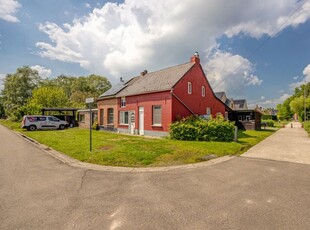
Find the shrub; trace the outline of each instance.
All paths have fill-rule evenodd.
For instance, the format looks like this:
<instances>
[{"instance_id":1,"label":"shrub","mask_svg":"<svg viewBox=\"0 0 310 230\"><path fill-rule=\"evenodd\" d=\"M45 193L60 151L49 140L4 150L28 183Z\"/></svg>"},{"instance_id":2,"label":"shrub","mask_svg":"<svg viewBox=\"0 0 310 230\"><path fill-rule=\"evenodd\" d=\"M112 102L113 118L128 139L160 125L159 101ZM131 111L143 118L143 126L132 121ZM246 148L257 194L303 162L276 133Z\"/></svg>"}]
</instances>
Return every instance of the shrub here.
<instances>
[{"instance_id":1,"label":"shrub","mask_svg":"<svg viewBox=\"0 0 310 230\"><path fill-rule=\"evenodd\" d=\"M266 123L268 127L274 127L275 126L275 122L272 120L262 120L262 123Z\"/></svg>"},{"instance_id":2,"label":"shrub","mask_svg":"<svg viewBox=\"0 0 310 230\"><path fill-rule=\"evenodd\" d=\"M234 124L231 122L225 120L222 116L218 116L217 118L208 120L203 119L199 117L190 116L182 119L179 121L175 122L170 125L170 136L172 139L181 140L194 141L192 140L205 141L224 141L228 142L233 140L234 136Z\"/></svg>"}]
</instances>

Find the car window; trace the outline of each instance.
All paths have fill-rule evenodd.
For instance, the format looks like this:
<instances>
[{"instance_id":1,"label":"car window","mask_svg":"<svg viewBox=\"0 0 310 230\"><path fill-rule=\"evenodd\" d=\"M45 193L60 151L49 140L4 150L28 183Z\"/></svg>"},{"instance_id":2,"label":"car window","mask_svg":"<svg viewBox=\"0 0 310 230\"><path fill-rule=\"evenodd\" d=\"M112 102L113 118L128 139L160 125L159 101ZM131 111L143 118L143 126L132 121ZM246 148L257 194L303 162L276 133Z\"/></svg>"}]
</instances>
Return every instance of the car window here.
<instances>
[{"instance_id":1,"label":"car window","mask_svg":"<svg viewBox=\"0 0 310 230\"><path fill-rule=\"evenodd\" d=\"M46 121L46 117L37 117L38 121Z\"/></svg>"},{"instance_id":2,"label":"car window","mask_svg":"<svg viewBox=\"0 0 310 230\"><path fill-rule=\"evenodd\" d=\"M55 117L48 117L49 121L58 122L59 122L59 119Z\"/></svg>"},{"instance_id":3,"label":"car window","mask_svg":"<svg viewBox=\"0 0 310 230\"><path fill-rule=\"evenodd\" d=\"M27 119L31 122L36 122L37 121L37 117L27 117Z\"/></svg>"}]
</instances>

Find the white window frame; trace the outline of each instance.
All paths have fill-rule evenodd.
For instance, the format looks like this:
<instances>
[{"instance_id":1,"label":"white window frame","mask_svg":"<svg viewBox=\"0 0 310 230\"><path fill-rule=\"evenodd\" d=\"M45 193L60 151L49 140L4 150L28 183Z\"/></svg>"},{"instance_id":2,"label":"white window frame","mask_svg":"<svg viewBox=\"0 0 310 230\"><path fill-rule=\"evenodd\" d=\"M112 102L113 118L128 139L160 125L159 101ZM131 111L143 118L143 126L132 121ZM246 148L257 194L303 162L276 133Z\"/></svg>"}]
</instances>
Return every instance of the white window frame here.
<instances>
[{"instance_id":1,"label":"white window frame","mask_svg":"<svg viewBox=\"0 0 310 230\"><path fill-rule=\"evenodd\" d=\"M202 97L205 97L205 92L206 94L205 90L205 86L202 86Z\"/></svg>"},{"instance_id":2,"label":"white window frame","mask_svg":"<svg viewBox=\"0 0 310 230\"><path fill-rule=\"evenodd\" d=\"M206 108L206 113L207 115L211 115L212 113L211 108L209 107Z\"/></svg>"},{"instance_id":3,"label":"white window frame","mask_svg":"<svg viewBox=\"0 0 310 230\"><path fill-rule=\"evenodd\" d=\"M121 97L121 107L126 107L126 97Z\"/></svg>"},{"instance_id":4,"label":"white window frame","mask_svg":"<svg viewBox=\"0 0 310 230\"><path fill-rule=\"evenodd\" d=\"M192 82L188 82L188 94L192 94Z\"/></svg>"},{"instance_id":5,"label":"white window frame","mask_svg":"<svg viewBox=\"0 0 310 230\"><path fill-rule=\"evenodd\" d=\"M152 125L155 126L162 126L162 106L160 105L154 105L152 108ZM160 112L156 112L159 114L155 114L155 111L158 109L160 109ZM156 120L159 119L160 121L160 122Z\"/></svg>"},{"instance_id":6,"label":"white window frame","mask_svg":"<svg viewBox=\"0 0 310 230\"><path fill-rule=\"evenodd\" d=\"M129 123L129 112L127 111L120 111L119 114L119 124L122 125L128 125ZM126 121L126 112L127 114L127 124Z\"/></svg>"}]
</instances>

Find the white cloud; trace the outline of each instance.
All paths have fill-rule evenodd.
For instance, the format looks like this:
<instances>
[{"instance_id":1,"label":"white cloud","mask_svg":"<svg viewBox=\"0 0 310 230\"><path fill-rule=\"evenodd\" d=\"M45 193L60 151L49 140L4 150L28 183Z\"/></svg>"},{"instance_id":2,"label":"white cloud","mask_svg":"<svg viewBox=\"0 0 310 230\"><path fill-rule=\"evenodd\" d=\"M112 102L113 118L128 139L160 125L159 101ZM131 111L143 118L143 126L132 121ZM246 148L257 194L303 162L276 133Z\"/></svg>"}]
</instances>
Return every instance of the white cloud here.
<instances>
[{"instance_id":1,"label":"white cloud","mask_svg":"<svg viewBox=\"0 0 310 230\"><path fill-rule=\"evenodd\" d=\"M2 19L9 22L19 22L18 18L15 15L20 7L21 7L21 5L18 1L14 0L0 0L0 19Z\"/></svg>"},{"instance_id":2,"label":"white cloud","mask_svg":"<svg viewBox=\"0 0 310 230\"><path fill-rule=\"evenodd\" d=\"M241 96L243 92L245 87L251 85L259 85L263 82L258 77L253 74L255 69L253 64L248 60L239 55L234 55L230 53L219 51L221 50L216 50L208 57L207 62L205 66L205 70L207 74L207 78L209 79L210 83L215 91L225 91L228 96L231 97Z\"/></svg>"},{"instance_id":3,"label":"white cloud","mask_svg":"<svg viewBox=\"0 0 310 230\"><path fill-rule=\"evenodd\" d=\"M268 108L276 108L276 105L279 104L283 103L287 98L291 96L292 95L286 94L284 94L278 98L268 99L265 100L265 97L255 101L250 101L248 106L251 108L255 108L257 104L259 107Z\"/></svg>"},{"instance_id":4,"label":"white cloud","mask_svg":"<svg viewBox=\"0 0 310 230\"><path fill-rule=\"evenodd\" d=\"M84 3L84 6L87 8L91 8L91 5L88 3Z\"/></svg>"},{"instance_id":5,"label":"white cloud","mask_svg":"<svg viewBox=\"0 0 310 230\"><path fill-rule=\"evenodd\" d=\"M39 65L36 65L29 67L34 70L37 70L39 75L43 78L45 79L49 78L52 74L52 70Z\"/></svg>"},{"instance_id":6,"label":"white cloud","mask_svg":"<svg viewBox=\"0 0 310 230\"><path fill-rule=\"evenodd\" d=\"M296 82L292 83L289 85L292 90L293 90L298 87L308 82L310 82L310 64L309 64L304 68L303 73L303 75L301 81ZM294 77L295 81L297 78L295 79Z\"/></svg>"},{"instance_id":7,"label":"white cloud","mask_svg":"<svg viewBox=\"0 0 310 230\"><path fill-rule=\"evenodd\" d=\"M44 57L68 62L79 63L81 67L92 72L101 73L107 75L112 75L116 78L122 76L126 78L134 76L144 69L155 70L187 61L194 51L204 52L208 56L212 50L218 46L216 39L224 35L231 36L246 34L253 37L260 37L264 34L273 36L274 32L289 26L295 26L306 21L310 16L309 1L299 8L299 0L279 0L261 1L251 0L247 1L239 0L232 1L220 0L216 1L206 0L181 1L177 0L157 0L152 2L144 0L126 0L123 4L107 3L101 7L96 8L89 14L68 24L58 25L49 21L40 25L39 29L48 35L51 42L39 42L35 45L39 48L38 54ZM241 73L242 79L250 85L259 85L262 81L250 71L254 67L240 56L232 57L234 59L252 67L242 68L240 70L248 70L248 74ZM289 17L296 8L297 10L293 17Z\"/></svg>"}]
</instances>

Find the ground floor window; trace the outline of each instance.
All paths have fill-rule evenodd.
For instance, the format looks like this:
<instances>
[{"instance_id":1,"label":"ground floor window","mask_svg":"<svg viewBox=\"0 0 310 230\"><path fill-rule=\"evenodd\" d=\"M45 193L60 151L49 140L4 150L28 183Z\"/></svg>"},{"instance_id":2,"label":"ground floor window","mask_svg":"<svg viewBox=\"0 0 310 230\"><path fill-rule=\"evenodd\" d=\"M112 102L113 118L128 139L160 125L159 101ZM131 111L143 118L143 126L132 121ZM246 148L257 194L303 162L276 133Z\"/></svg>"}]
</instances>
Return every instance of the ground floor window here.
<instances>
[{"instance_id":1,"label":"ground floor window","mask_svg":"<svg viewBox=\"0 0 310 230\"><path fill-rule=\"evenodd\" d=\"M80 114L79 117L79 122L85 122L85 114Z\"/></svg>"},{"instance_id":2,"label":"ground floor window","mask_svg":"<svg viewBox=\"0 0 310 230\"><path fill-rule=\"evenodd\" d=\"M100 125L103 125L104 121L104 110L102 109L100 109L100 123L99 121Z\"/></svg>"},{"instance_id":3,"label":"ground floor window","mask_svg":"<svg viewBox=\"0 0 310 230\"><path fill-rule=\"evenodd\" d=\"M161 126L162 124L162 110L161 106L153 106L153 125L156 126Z\"/></svg>"},{"instance_id":4,"label":"ground floor window","mask_svg":"<svg viewBox=\"0 0 310 230\"><path fill-rule=\"evenodd\" d=\"M119 114L119 124L123 124L128 125L128 111L120 111Z\"/></svg>"},{"instance_id":5,"label":"ground floor window","mask_svg":"<svg viewBox=\"0 0 310 230\"><path fill-rule=\"evenodd\" d=\"M113 124L114 122L114 109L113 108L109 108L108 111L108 124Z\"/></svg>"}]
</instances>

